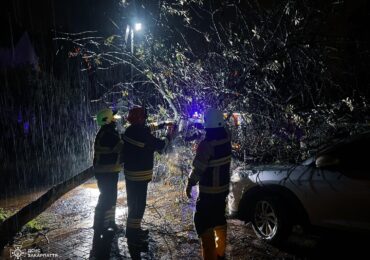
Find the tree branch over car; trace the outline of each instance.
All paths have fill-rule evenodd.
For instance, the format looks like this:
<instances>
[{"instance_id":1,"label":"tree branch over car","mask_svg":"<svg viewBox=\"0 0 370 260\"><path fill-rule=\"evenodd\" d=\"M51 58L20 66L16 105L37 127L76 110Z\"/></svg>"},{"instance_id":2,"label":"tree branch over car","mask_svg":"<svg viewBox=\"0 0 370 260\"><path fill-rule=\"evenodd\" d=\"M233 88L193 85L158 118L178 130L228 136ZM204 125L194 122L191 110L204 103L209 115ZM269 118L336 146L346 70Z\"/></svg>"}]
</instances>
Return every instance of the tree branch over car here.
<instances>
[{"instance_id":1,"label":"tree branch over car","mask_svg":"<svg viewBox=\"0 0 370 260\"><path fill-rule=\"evenodd\" d=\"M319 135L330 136L339 129L349 131L366 127L368 119L365 115L368 111L367 102L363 103L364 93L360 91L354 91L346 86L340 86L329 68L328 47L319 36L314 36L326 22L317 5L308 1L283 1L267 9L256 1L244 1L240 4L233 1L212 2L208 1L161 1L158 10L142 11L145 15L147 25L142 33L142 37L135 44L136 53L131 53L123 36L113 35L106 38L99 37L99 33L86 34L71 34L64 38L56 37L57 41L68 41L73 46L80 48L80 58L91 65L84 68L98 75L97 79L108 91L110 88L99 70L110 71L131 68L134 72L133 80L122 72L121 84L115 83L124 94L137 89L136 95L122 96L121 99L145 100L146 105L155 109L161 103L168 112L169 116L174 118L189 117L189 108L195 104L199 107L217 106L226 112L238 111L247 114L250 120L237 136L244 150L258 161L298 161L307 154ZM292 133L281 135L281 130L291 128L299 128L301 133L298 138ZM257 142L254 133L258 132L264 140L263 145ZM353 114L363 114L362 120L352 121ZM110 96L103 92L102 101L109 102L103 98ZM263 159L257 154L266 154ZM147 92L148 87L156 91Z\"/></svg>"}]
</instances>

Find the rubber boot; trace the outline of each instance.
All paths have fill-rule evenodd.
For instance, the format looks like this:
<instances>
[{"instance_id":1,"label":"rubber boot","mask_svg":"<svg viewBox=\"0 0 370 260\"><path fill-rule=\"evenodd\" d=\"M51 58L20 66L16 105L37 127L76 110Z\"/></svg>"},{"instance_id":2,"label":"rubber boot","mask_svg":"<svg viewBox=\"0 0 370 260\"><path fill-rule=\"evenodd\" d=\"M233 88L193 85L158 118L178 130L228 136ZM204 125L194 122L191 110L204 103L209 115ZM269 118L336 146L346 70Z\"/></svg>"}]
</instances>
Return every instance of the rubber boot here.
<instances>
[{"instance_id":1,"label":"rubber boot","mask_svg":"<svg viewBox=\"0 0 370 260\"><path fill-rule=\"evenodd\" d=\"M147 238L149 235L149 230L140 228L137 232L140 237L142 237Z\"/></svg>"},{"instance_id":2,"label":"rubber boot","mask_svg":"<svg viewBox=\"0 0 370 260\"><path fill-rule=\"evenodd\" d=\"M126 238L135 237L141 238L143 239L147 239L149 235L149 230L145 229L137 228L139 229L134 228L136 229L130 228L126 228Z\"/></svg>"},{"instance_id":3,"label":"rubber boot","mask_svg":"<svg viewBox=\"0 0 370 260\"><path fill-rule=\"evenodd\" d=\"M215 236L216 252L219 260L220 259L225 259L226 240L227 236L227 225L223 225L221 226L216 226L214 229Z\"/></svg>"},{"instance_id":4,"label":"rubber boot","mask_svg":"<svg viewBox=\"0 0 370 260\"><path fill-rule=\"evenodd\" d=\"M201 239L202 255L204 260L217 260L216 250L215 243L215 239L214 230L212 229L207 229L201 236L200 234Z\"/></svg>"}]
</instances>

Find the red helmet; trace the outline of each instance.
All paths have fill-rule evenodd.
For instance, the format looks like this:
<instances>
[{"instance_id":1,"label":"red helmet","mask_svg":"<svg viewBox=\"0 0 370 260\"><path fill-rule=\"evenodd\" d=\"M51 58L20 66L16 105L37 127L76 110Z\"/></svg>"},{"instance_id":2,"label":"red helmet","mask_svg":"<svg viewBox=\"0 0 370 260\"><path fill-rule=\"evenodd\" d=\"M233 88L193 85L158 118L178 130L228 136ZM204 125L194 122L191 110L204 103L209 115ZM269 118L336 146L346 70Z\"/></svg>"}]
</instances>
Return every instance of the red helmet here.
<instances>
[{"instance_id":1,"label":"red helmet","mask_svg":"<svg viewBox=\"0 0 370 260\"><path fill-rule=\"evenodd\" d=\"M135 124L144 124L146 119L146 113L144 109L145 108L139 107L133 107L129 112L127 120L128 120L130 124L134 125Z\"/></svg>"}]
</instances>

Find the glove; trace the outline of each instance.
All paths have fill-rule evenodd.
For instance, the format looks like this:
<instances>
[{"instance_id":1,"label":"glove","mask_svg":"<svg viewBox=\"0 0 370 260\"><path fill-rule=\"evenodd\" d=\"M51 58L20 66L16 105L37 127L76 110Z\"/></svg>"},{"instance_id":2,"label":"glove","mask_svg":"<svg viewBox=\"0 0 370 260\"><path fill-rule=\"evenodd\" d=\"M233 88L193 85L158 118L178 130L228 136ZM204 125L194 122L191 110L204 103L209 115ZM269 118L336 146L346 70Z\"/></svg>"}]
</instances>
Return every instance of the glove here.
<instances>
[{"instance_id":1,"label":"glove","mask_svg":"<svg viewBox=\"0 0 370 260\"><path fill-rule=\"evenodd\" d=\"M189 183L186 187L186 190L185 191L188 198L191 199L192 197L192 193L191 195L192 190L192 186L189 185Z\"/></svg>"},{"instance_id":2,"label":"glove","mask_svg":"<svg viewBox=\"0 0 370 260\"><path fill-rule=\"evenodd\" d=\"M191 195L192 189L192 188L195 184L190 180L192 179L188 179L187 185L185 191L188 198L191 199L192 197L192 193Z\"/></svg>"}]
</instances>

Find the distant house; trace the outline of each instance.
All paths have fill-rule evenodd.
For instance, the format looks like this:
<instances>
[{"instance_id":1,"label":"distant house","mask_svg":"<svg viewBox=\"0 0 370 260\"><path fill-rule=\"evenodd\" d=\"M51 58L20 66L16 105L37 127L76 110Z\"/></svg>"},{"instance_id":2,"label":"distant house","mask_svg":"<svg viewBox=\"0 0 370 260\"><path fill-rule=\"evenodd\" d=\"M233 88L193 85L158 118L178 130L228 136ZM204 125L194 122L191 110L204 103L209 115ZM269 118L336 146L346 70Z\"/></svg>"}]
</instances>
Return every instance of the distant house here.
<instances>
[{"instance_id":1,"label":"distant house","mask_svg":"<svg viewBox=\"0 0 370 260\"><path fill-rule=\"evenodd\" d=\"M38 70L38 57L32 44L29 37L28 33L24 32L15 46L3 48L0 45L0 68L18 68L26 66L30 66L37 70Z\"/></svg>"}]
</instances>

